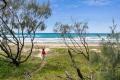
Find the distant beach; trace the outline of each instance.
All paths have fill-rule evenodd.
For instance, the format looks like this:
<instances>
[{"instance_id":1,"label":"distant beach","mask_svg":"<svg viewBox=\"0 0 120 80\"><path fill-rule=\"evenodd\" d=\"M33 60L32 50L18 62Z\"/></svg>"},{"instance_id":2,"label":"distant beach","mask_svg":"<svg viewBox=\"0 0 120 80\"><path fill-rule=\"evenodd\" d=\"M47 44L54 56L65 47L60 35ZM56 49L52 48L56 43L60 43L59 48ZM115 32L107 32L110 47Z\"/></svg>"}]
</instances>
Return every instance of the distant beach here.
<instances>
[{"instance_id":1,"label":"distant beach","mask_svg":"<svg viewBox=\"0 0 120 80\"><path fill-rule=\"evenodd\" d=\"M66 47L65 42L60 33L36 33L35 35L34 44L40 46L45 46L49 48L62 47ZM109 33L89 33L85 34L82 34L86 36L86 41L88 44L88 46L99 46L99 44L102 40L102 38L106 39L106 38L108 34ZM73 33L69 33L75 40L76 41L80 44L81 44L81 40L78 38L78 34ZM30 41L31 42L29 37L28 36L25 40L25 43L28 45L30 45ZM73 46L70 39L68 38L66 38L67 45L68 44L70 45L68 46ZM16 34L17 37L19 35L19 38L21 35L21 41L22 39L22 35L21 34ZM26 35L26 33L23 34ZM10 38L12 39L11 36Z\"/></svg>"},{"instance_id":2,"label":"distant beach","mask_svg":"<svg viewBox=\"0 0 120 80\"><path fill-rule=\"evenodd\" d=\"M45 44L38 43L37 46L45 46L47 48L67 48L67 47L63 42L62 44L58 43L59 44L53 43L43 43ZM90 44L89 42L88 46L99 46L99 43L94 44ZM70 44L68 45L72 47L74 45Z\"/></svg>"}]
</instances>

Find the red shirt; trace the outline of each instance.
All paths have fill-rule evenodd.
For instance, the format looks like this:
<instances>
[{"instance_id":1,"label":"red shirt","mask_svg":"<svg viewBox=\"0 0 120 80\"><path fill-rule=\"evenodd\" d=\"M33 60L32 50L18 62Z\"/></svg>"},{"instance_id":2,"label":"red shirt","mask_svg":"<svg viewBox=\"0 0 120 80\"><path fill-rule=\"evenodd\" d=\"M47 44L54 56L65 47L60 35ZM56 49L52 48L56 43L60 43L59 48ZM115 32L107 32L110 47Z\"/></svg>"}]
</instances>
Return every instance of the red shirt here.
<instances>
[{"instance_id":1,"label":"red shirt","mask_svg":"<svg viewBox=\"0 0 120 80\"><path fill-rule=\"evenodd\" d=\"M46 55L46 53L44 49L42 49L42 55Z\"/></svg>"}]
</instances>

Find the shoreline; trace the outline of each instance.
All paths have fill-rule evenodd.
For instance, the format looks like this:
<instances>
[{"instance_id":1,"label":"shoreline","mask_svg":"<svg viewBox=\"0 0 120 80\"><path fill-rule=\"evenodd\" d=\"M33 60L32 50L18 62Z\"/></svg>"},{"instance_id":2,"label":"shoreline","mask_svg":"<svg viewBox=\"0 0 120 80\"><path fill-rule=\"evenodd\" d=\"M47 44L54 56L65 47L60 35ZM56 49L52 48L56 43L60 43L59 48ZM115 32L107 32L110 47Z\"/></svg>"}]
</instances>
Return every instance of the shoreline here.
<instances>
[{"instance_id":1,"label":"shoreline","mask_svg":"<svg viewBox=\"0 0 120 80\"><path fill-rule=\"evenodd\" d=\"M67 48L67 46L63 43L35 43L34 45L39 47L52 48ZM88 43L88 46L100 46L99 43ZM73 44L69 44L70 47L73 47ZM31 43L26 43L27 46L31 45L29 44ZM81 43L80 46L83 46Z\"/></svg>"}]
</instances>

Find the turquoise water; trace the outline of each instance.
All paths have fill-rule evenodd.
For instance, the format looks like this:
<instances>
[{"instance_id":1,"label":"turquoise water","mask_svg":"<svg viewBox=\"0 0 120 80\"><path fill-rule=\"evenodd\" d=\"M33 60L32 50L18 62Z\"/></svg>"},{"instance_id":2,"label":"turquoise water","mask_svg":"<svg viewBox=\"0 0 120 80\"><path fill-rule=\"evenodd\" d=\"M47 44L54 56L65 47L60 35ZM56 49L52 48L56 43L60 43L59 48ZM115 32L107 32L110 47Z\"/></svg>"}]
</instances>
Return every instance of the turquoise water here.
<instances>
[{"instance_id":1,"label":"turquoise water","mask_svg":"<svg viewBox=\"0 0 120 80\"><path fill-rule=\"evenodd\" d=\"M62 37L60 33L36 33L35 36L35 38L62 38ZM88 33L87 32L86 37L97 37L102 36L100 37L105 37L109 34L107 33ZM78 35L79 34L71 33L70 33L72 37L77 37ZM20 33L16 35L21 35L21 33ZM23 34L26 35L26 33ZM84 33L83 35L85 35ZM69 35L69 34L68 33L68 35Z\"/></svg>"},{"instance_id":2,"label":"turquoise water","mask_svg":"<svg viewBox=\"0 0 120 80\"><path fill-rule=\"evenodd\" d=\"M35 36L34 42L45 43L64 43L64 41L60 33L36 33ZM84 34L82 35L86 36L86 41L89 43L97 43L101 41L103 37L105 39L109 33L87 33L86 35ZM72 33L69 34L73 37L74 37L77 42L80 42L79 38L78 37L77 38L78 34ZM25 42L30 42L30 40L31 40L29 36L26 38L25 37ZM21 42L22 40L22 35L23 34L19 33L20 34L16 33L16 37L17 36L21 37ZM69 38L67 38L67 42L71 42ZM24 33L24 36L28 34L26 33ZM10 35L9 35L11 39L12 39ZM69 35L68 33L67 35Z\"/></svg>"}]
</instances>

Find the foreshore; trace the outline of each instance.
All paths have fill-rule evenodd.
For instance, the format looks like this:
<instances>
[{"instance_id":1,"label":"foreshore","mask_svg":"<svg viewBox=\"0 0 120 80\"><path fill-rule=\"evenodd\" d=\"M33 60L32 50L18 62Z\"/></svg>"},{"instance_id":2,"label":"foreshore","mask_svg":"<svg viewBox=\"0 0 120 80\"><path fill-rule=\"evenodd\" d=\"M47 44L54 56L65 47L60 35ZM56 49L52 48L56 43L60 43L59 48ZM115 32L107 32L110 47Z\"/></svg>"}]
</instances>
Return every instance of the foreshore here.
<instances>
[{"instance_id":1,"label":"foreshore","mask_svg":"<svg viewBox=\"0 0 120 80\"><path fill-rule=\"evenodd\" d=\"M67 45L63 43L35 43L34 45L38 47L42 47L51 48L67 48ZM99 43L88 43L88 46L99 46ZM72 47L75 45L71 44L67 44ZM25 44L28 45L30 45L30 43ZM82 46L84 45L80 44L78 45ZM78 46L77 44L76 46Z\"/></svg>"}]
</instances>

